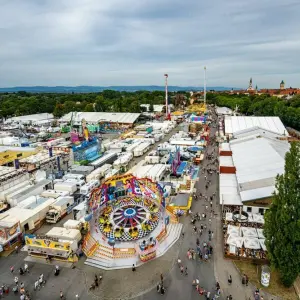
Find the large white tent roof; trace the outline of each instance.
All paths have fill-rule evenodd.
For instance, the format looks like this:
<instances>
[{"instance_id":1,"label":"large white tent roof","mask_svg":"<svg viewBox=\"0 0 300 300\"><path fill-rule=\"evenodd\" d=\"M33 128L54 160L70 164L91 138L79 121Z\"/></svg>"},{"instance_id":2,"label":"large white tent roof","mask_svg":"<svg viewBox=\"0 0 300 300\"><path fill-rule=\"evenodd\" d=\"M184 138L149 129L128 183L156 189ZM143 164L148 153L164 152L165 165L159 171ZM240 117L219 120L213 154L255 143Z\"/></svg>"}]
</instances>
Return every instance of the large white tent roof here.
<instances>
[{"instance_id":1,"label":"large white tent roof","mask_svg":"<svg viewBox=\"0 0 300 300\"><path fill-rule=\"evenodd\" d=\"M232 115L233 111L229 108L225 107L217 107L217 108L216 110L218 115Z\"/></svg>"},{"instance_id":2,"label":"large white tent roof","mask_svg":"<svg viewBox=\"0 0 300 300\"><path fill-rule=\"evenodd\" d=\"M51 120L54 118L53 114L49 113L39 113L41 114L36 114L20 116L10 118L5 121L5 123L20 122L25 122L23 123L30 122L38 122L44 120Z\"/></svg>"},{"instance_id":3,"label":"large white tent roof","mask_svg":"<svg viewBox=\"0 0 300 300\"><path fill-rule=\"evenodd\" d=\"M236 168L236 175L239 193L243 202L256 199L270 197L275 190L275 179L278 174L283 174L285 161L284 160L283 155L276 151L276 146L264 138L250 138L252 139L242 141L238 140L234 140L229 143L232 151L232 157L234 165ZM289 148L289 144L284 141L278 141L280 147L284 147L286 153Z\"/></svg>"},{"instance_id":4,"label":"large white tent roof","mask_svg":"<svg viewBox=\"0 0 300 300\"><path fill-rule=\"evenodd\" d=\"M279 117L263 117L243 116L225 116L225 134L234 134L239 131L247 129L254 127L258 127L277 133L281 135L287 134L287 131L280 119Z\"/></svg>"},{"instance_id":5,"label":"large white tent roof","mask_svg":"<svg viewBox=\"0 0 300 300\"><path fill-rule=\"evenodd\" d=\"M84 119L89 123L109 122L116 123L126 123L131 124L135 122L138 118L140 115L140 113L125 113L103 112L73 112L73 118L72 116L72 112L70 112L62 117L60 120L62 122L70 122L72 118L75 123L79 123Z\"/></svg>"},{"instance_id":6,"label":"large white tent roof","mask_svg":"<svg viewBox=\"0 0 300 300\"><path fill-rule=\"evenodd\" d=\"M219 179L219 186L220 186L219 190L220 196L220 204L223 205L242 205L241 199L239 194L238 187L237 179L235 174L220 174Z\"/></svg>"}]
</instances>

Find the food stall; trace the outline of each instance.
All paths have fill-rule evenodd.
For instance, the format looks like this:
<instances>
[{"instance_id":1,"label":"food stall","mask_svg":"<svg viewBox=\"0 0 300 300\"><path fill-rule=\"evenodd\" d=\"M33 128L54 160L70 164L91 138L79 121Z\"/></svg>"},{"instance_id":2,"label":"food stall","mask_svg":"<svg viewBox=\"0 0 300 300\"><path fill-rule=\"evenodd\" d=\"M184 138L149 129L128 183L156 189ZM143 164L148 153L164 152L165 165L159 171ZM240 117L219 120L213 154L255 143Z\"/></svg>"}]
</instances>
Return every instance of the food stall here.
<instances>
[{"instance_id":1,"label":"food stall","mask_svg":"<svg viewBox=\"0 0 300 300\"><path fill-rule=\"evenodd\" d=\"M148 261L156 257L156 252L158 244L156 240L152 237L148 238L150 239L144 240L139 244L139 253L140 259L143 263L144 262Z\"/></svg>"}]
</instances>

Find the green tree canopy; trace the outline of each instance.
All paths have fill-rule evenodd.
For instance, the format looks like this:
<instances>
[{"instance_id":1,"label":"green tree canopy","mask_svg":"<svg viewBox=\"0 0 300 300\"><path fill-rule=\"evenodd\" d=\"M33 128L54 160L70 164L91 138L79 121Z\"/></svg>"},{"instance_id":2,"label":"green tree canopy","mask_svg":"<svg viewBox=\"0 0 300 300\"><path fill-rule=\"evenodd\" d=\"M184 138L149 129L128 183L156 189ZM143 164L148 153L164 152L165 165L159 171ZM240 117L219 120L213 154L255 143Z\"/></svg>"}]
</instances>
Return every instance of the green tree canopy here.
<instances>
[{"instance_id":1,"label":"green tree canopy","mask_svg":"<svg viewBox=\"0 0 300 300\"><path fill-rule=\"evenodd\" d=\"M276 183L276 192L269 210L265 213L265 219L264 232L266 239L266 244L268 251L268 256L271 260L271 264L279 271L282 282L286 286L291 286L300 272L300 143L292 142L290 151L286 154L285 165L285 171L283 175L277 176Z\"/></svg>"}]
</instances>

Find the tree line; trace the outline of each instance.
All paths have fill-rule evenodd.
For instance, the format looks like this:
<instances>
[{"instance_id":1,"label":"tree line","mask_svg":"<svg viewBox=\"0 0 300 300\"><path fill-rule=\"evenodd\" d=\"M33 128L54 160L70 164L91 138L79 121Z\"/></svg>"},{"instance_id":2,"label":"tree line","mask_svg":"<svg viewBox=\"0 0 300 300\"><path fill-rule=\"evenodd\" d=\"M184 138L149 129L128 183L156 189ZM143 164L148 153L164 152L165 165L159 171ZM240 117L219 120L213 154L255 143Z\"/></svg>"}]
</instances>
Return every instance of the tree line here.
<instances>
[{"instance_id":1,"label":"tree line","mask_svg":"<svg viewBox=\"0 0 300 300\"><path fill-rule=\"evenodd\" d=\"M29 93L25 92L9 93L4 93L0 94L0 117L7 118L13 116L28 115L38 113L53 113L55 117L60 117L72 111L95 112L93 111L104 112L143 112L145 109L139 105L144 104L150 104L150 110L153 110L153 105L158 104L164 104L165 95L163 91L156 91L150 92L148 91L122 92L110 90L104 90L103 92L95 93L70 94L50 93ZM176 92L170 92L170 102L173 103Z\"/></svg>"},{"instance_id":2,"label":"tree line","mask_svg":"<svg viewBox=\"0 0 300 300\"><path fill-rule=\"evenodd\" d=\"M143 112L145 109L139 105L144 104L150 104L150 112L155 104L164 104L165 100L165 95L163 91L148 91L122 92L110 90L104 90L103 92L95 93L69 94L51 93L29 93L25 92L9 93L4 93L0 94L0 117L5 118L16 116L40 113L53 113L55 117L60 117L72 111L77 111L92 112L96 111L101 112ZM276 116L280 117L284 124L295 129L300 130L300 95L295 96L289 100L267 95L246 95L222 93L207 93L207 102L213 104L220 106L225 106L234 109L238 106L238 112L245 115L266 116ZM183 94L188 105L189 92L169 92L169 102L175 105L175 99L178 94ZM203 99L198 100L203 101Z\"/></svg>"},{"instance_id":3,"label":"tree line","mask_svg":"<svg viewBox=\"0 0 300 300\"><path fill-rule=\"evenodd\" d=\"M244 115L267 116L278 116L286 126L291 127L297 130L300 130L300 95L296 95L289 99L283 98L281 99L275 96L270 96L266 94L260 95L247 95L235 94L221 93L217 94L213 93L207 93L207 102L215 104L218 106L225 106L230 108L234 110L238 106L238 112Z\"/></svg>"}]
</instances>

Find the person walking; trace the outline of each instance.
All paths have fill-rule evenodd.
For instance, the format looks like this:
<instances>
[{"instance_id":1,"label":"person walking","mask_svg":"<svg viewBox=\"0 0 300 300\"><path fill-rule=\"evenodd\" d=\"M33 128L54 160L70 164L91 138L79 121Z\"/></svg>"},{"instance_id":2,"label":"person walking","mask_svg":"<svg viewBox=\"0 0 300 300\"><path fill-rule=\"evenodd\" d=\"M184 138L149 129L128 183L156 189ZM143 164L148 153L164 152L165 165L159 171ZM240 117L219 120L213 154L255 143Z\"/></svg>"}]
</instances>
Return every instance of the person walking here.
<instances>
[{"instance_id":1,"label":"person walking","mask_svg":"<svg viewBox=\"0 0 300 300\"><path fill-rule=\"evenodd\" d=\"M160 283L158 283L156 289L157 287L157 292L160 293L161 286Z\"/></svg>"},{"instance_id":2,"label":"person walking","mask_svg":"<svg viewBox=\"0 0 300 300\"><path fill-rule=\"evenodd\" d=\"M182 266L181 265L180 269L182 276L184 272L184 267Z\"/></svg>"},{"instance_id":3,"label":"person walking","mask_svg":"<svg viewBox=\"0 0 300 300\"><path fill-rule=\"evenodd\" d=\"M179 257L177 261L179 268L181 265L181 259Z\"/></svg>"},{"instance_id":4,"label":"person walking","mask_svg":"<svg viewBox=\"0 0 300 300\"><path fill-rule=\"evenodd\" d=\"M188 270L186 266L185 268L185 274L187 277L188 274Z\"/></svg>"},{"instance_id":5,"label":"person walking","mask_svg":"<svg viewBox=\"0 0 300 300\"><path fill-rule=\"evenodd\" d=\"M11 266L10 269L11 273L15 272L14 271L14 266Z\"/></svg>"},{"instance_id":6,"label":"person walking","mask_svg":"<svg viewBox=\"0 0 300 300\"><path fill-rule=\"evenodd\" d=\"M17 276L15 276L14 279L15 284L18 286L18 280L19 280Z\"/></svg>"},{"instance_id":7,"label":"person walking","mask_svg":"<svg viewBox=\"0 0 300 300\"><path fill-rule=\"evenodd\" d=\"M98 277L99 276L95 275L94 282L96 287L98 287L99 286L98 281Z\"/></svg>"},{"instance_id":8,"label":"person walking","mask_svg":"<svg viewBox=\"0 0 300 300\"><path fill-rule=\"evenodd\" d=\"M29 273L29 270L28 265L26 262L24 265L24 271L28 273Z\"/></svg>"},{"instance_id":9,"label":"person walking","mask_svg":"<svg viewBox=\"0 0 300 300\"><path fill-rule=\"evenodd\" d=\"M60 291L60 299L65 299L62 291Z\"/></svg>"},{"instance_id":10,"label":"person walking","mask_svg":"<svg viewBox=\"0 0 300 300\"><path fill-rule=\"evenodd\" d=\"M136 270L136 268L134 264L133 263L132 270L134 273Z\"/></svg>"}]
</instances>

